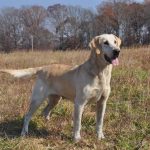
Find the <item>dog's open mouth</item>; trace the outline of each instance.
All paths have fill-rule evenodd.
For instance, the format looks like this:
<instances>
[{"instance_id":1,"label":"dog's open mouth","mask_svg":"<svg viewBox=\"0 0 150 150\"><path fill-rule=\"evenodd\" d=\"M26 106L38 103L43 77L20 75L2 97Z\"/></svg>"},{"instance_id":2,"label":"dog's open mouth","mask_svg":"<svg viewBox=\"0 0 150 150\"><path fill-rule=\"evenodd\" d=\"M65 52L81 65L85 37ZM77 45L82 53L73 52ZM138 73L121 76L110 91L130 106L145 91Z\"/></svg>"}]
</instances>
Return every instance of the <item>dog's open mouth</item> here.
<instances>
[{"instance_id":1,"label":"dog's open mouth","mask_svg":"<svg viewBox=\"0 0 150 150\"><path fill-rule=\"evenodd\" d=\"M104 55L106 61L110 63L114 66L118 66L119 64L119 62L118 57L109 58L107 55Z\"/></svg>"},{"instance_id":2,"label":"dog's open mouth","mask_svg":"<svg viewBox=\"0 0 150 150\"><path fill-rule=\"evenodd\" d=\"M119 65L119 61L118 58L114 58L116 59L112 59L112 62L113 66L118 66Z\"/></svg>"}]
</instances>

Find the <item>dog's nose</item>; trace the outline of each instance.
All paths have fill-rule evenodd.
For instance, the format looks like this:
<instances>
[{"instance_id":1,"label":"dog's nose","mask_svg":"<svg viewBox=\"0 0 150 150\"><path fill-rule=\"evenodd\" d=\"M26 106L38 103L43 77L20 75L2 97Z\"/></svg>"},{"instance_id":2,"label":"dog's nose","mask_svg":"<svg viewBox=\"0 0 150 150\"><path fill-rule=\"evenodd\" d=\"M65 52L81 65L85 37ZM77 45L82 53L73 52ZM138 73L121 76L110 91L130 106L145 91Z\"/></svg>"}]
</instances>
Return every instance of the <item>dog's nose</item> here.
<instances>
[{"instance_id":1,"label":"dog's nose","mask_svg":"<svg viewBox=\"0 0 150 150\"><path fill-rule=\"evenodd\" d=\"M113 52L114 56L118 57L119 56L120 50L118 49L114 49Z\"/></svg>"}]
</instances>

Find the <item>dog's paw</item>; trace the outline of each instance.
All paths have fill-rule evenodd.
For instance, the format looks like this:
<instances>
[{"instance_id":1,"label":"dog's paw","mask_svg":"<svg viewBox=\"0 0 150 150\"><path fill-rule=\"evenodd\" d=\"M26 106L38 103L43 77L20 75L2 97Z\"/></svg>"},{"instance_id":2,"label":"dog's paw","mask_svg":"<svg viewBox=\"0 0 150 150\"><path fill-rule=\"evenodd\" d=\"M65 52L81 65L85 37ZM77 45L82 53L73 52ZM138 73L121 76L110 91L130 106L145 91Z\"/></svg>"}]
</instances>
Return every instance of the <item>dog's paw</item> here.
<instances>
[{"instance_id":1,"label":"dog's paw","mask_svg":"<svg viewBox=\"0 0 150 150\"><path fill-rule=\"evenodd\" d=\"M45 116L46 121L49 121L50 120L50 116L48 115L49 116Z\"/></svg>"},{"instance_id":2,"label":"dog's paw","mask_svg":"<svg viewBox=\"0 0 150 150\"><path fill-rule=\"evenodd\" d=\"M44 115L45 120L48 121L50 120L50 116L48 115Z\"/></svg>"},{"instance_id":3,"label":"dog's paw","mask_svg":"<svg viewBox=\"0 0 150 150\"><path fill-rule=\"evenodd\" d=\"M82 138L74 138L74 141L73 139L74 143L78 143L81 139Z\"/></svg>"},{"instance_id":4,"label":"dog's paw","mask_svg":"<svg viewBox=\"0 0 150 150\"><path fill-rule=\"evenodd\" d=\"M28 135L28 131L22 130L21 135L22 137L26 137L24 136Z\"/></svg>"},{"instance_id":5,"label":"dog's paw","mask_svg":"<svg viewBox=\"0 0 150 150\"><path fill-rule=\"evenodd\" d=\"M76 143L80 141L81 140L81 136L79 135L76 136L75 135L73 141Z\"/></svg>"},{"instance_id":6,"label":"dog's paw","mask_svg":"<svg viewBox=\"0 0 150 150\"><path fill-rule=\"evenodd\" d=\"M97 134L98 140L101 140L105 138L104 134L102 133L104 132Z\"/></svg>"},{"instance_id":7,"label":"dog's paw","mask_svg":"<svg viewBox=\"0 0 150 150\"><path fill-rule=\"evenodd\" d=\"M42 115L45 119L47 121L51 120L50 119L50 114L45 111L44 112L43 110Z\"/></svg>"}]
</instances>

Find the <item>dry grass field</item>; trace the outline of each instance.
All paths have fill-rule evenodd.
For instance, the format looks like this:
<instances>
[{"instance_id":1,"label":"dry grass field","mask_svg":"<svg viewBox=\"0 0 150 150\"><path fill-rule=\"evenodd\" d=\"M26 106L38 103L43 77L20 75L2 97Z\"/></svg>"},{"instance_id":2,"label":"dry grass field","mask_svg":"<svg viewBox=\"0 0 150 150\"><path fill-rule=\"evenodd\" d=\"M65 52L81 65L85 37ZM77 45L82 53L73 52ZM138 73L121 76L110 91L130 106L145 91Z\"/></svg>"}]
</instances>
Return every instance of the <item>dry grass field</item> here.
<instances>
[{"instance_id":1,"label":"dry grass field","mask_svg":"<svg viewBox=\"0 0 150 150\"><path fill-rule=\"evenodd\" d=\"M95 128L95 103L88 105L85 110L82 121L82 131L81 133L83 138L81 142L74 144L72 138L72 121L73 103L66 101L61 101L55 109L54 109L50 120L46 121L41 115L41 111L46 104L46 101L38 110L30 122L29 131L29 136L25 138L20 137L20 134L23 121L23 117L28 108L29 98L31 94L32 86L34 83L35 77L28 79L14 79L11 75L0 73L0 150L75 150L91 150L95 149L100 150L150 150L150 48L142 48L123 49L120 58L120 65L113 68L111 85L112 91L107 104L107 108L104 123L104 131L106 139L99 141L96 139ZM83 62L89 57L89 51L51 52L16 52L8 54L0 54L0 68L15 68L15 69L47 65L51 63L62 63L75 65Z\"/></svg>"}]
</instances>

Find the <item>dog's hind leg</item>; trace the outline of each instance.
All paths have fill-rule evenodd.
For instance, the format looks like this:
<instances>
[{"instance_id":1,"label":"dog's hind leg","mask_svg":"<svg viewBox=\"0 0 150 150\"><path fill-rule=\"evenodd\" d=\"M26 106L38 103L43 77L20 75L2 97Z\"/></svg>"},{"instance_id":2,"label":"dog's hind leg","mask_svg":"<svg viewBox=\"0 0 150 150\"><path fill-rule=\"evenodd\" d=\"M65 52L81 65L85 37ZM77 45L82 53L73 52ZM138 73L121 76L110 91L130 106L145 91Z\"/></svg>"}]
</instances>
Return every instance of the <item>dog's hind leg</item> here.
<instances>
[{"instance_id":1,"label":"dog's hind leg","mask_svg":"<svg viewBox=\"0 0 150 150\"><path fill-rule=\"evenodd\" d=\"M50 115L50 114L52 110L58 103L62 98L60 96L54 95L50 95L49 98L48 104L45 108L43 112L43 114L47 121L48 119L49 121Z\"/></svg>"},{"instance_id":2,"label":"dog's hind leg","mask_svg":"<svg viewBox=\"0 0 150 150\"><path fill-rule=\"evenodd\" d=\"M32 116L43 101L47 98L49 93L48 92L48 88L46 84L40 79L37 79L37 80L33 89L32 95L31 97L31 101L28 113L26 114L24 118L24 122L22 130L21 135L24 136L28 133L28 126Z\"/></svg>"}]
</instances>

